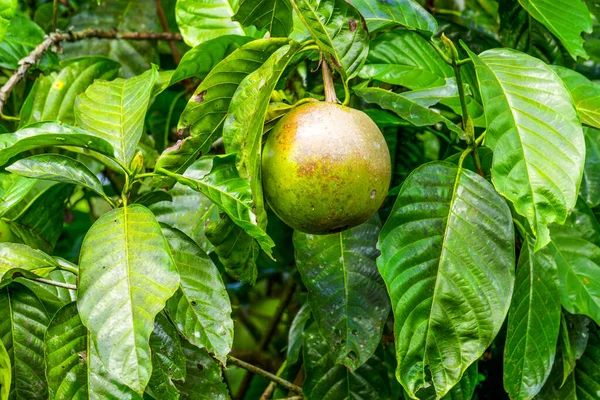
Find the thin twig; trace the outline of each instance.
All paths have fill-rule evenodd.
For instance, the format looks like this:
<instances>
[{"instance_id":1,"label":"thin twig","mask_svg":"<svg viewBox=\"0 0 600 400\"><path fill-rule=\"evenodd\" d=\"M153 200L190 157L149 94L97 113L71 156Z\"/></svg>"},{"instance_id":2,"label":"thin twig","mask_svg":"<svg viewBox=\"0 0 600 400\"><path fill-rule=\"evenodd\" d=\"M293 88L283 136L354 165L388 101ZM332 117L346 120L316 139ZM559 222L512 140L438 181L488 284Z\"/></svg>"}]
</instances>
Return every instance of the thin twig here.
<instances>
[{"instance_id":1,"label":"thin twig","mask_svg":"<svg viewBox=\"0 0 600 400\"><path fill-rule=\"evenodd\" d=\"M234 357L229 355L227 358L229 362L237 366L245 369L250 372L264 377L278 384L284 388L295 393L295 394L302 395L302 389L298 386L292 383L269 372L261 369L255 366L238 359Z\"/></svg>"},{"instance_id":2,"label":"thin twig","mask_svg":"<svg viewBox=\"0 0 600 400\"><path fill-rule=\"evenodd\" d=\"M52 25L52 29L53 31L56 30L57 25L58 7L58 0L53 0L53 6Z\"/></svg>"},{"instance_id":3,"label":"thin twig","mask_svg":"<svg viewBox=\"0 0 600 400\"><path fill-rule=\"evenodd\" d=\"M157 12L162 28L165 33L170 33L168 22L163 8L160 0L155 0ZM174 40L169 40L168 43L174 60L176 64L179 64L181 60L181 57L178 51Z\"/></svg>"},{"instance_id":4,"label":"thin twig","mask_svg":"<svg viewBox=\"0 0 600 400\"><path fill-rule=\"evenodd\" d=\"M75 291L77 290L77 286L66 283L58 282L42 278L26 278L28 279L42 283L53 286Z\"/></svg>"},{"instance_id":5,"label":"thin twig","mask_svg":"<svg viewBox=\"0 0 600 400\"><path fill-rule=\"evenodd\" d=\"M66 32L55 32L50 34L27 56L19 61L19 67L8 80L0 89L0 115L3 115L2 111L10 93L19 82L23 79L30 68L38 63L44 53L57 44L63 42L72 42L90 38L107 39L140 40L182 40L181 35L177 33L131 32L105 31L90 28L82 31Z\"/></svg>"}]
</instances>

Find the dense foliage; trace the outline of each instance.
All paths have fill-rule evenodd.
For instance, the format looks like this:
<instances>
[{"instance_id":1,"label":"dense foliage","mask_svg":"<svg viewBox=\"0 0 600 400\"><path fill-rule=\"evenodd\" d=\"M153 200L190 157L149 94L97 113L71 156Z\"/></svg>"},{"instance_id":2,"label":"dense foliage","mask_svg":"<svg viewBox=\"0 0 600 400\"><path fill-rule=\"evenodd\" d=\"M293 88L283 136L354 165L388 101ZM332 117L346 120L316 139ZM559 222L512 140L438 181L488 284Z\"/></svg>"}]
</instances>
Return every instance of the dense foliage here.
<instances>
[{"instance_id":1,"label":"dense foliage","mask_svg":"<svg viewBox=\"0 0 600 400\"><path fill-rule=\"evenodd\" d=\"M600 394L600 85L600 1L587 0L0 0L0 262L0 399L328 399L484 399L599 400ZM393 171L390 193L377 213L359 226L333 234L315 235L292 230L276 217L264 199L261 172L262 145L281 118L298 105L327 98L364 112L381 128L390 151Z\"/></svg>"}]
</instances>

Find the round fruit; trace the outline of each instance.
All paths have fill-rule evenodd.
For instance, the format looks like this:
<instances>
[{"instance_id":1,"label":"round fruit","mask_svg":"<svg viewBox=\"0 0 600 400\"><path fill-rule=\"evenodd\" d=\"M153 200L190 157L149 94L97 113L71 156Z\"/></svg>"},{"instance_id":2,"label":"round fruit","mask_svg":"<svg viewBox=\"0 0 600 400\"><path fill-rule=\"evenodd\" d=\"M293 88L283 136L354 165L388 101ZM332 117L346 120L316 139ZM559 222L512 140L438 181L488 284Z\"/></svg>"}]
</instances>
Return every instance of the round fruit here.
<instances>
[{"instance_id":1,"label":"round fruit","mask_svg":"<svg viewBox=\"0 0 600 400\"><path fill-rule=\"evenodd\" d=\"M312 102L297 107L282 118L270 133L264 148L262 162L262 174L265 197L273 210L285 223L296 229L307 233L322 234L338 232L360 224L365 221L377 211L387 194L391 177L391 163L388 147L382 134L374 122L364 112L329 102Z\"/></svg>"},{"instance_id":2,"label":"round fruit","mask_svg":"<svg viewBox=\"0 0 600 400\"><path fill-rule=\"evenodd\" d=\"M10 229L9 224L0 219L0 243L7 242L12 242L14 238L14 237Z\"/></svg>"}]
</instances>

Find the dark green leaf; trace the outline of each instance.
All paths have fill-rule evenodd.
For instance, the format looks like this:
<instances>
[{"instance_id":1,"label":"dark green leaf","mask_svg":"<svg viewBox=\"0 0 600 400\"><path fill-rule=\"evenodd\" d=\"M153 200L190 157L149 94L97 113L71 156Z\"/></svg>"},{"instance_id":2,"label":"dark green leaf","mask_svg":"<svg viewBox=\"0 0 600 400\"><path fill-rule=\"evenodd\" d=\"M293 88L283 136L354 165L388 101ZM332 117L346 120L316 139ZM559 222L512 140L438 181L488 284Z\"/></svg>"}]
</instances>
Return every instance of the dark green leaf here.
<instances>
[{"instance_id":1,"label":"dark green leaf","mask_svg":"<svg viewBox=\"0 0 600 400\"><path fill-rule=\"evenodd\" d=\"M27 56L38 45L43 41L45 33L40 27L23 14L17 13L13 18L0 44L0 67L10 69L17 69L19 65L19 61ZM43 58L40 67L42 69L46 69L49 58L52 62L56 62L56 55L51 53Z\"/></svg>"},{"instance_id":2,"label":"dark green leaf","mask_svg":"<svg viewBox=\"0 0 600 400\"><path fill-rule=\"evenodd\" d=\"M41 121L59 120L64 123L75 124L74 108L75 98L82 93L97 79L111 80L117 76L120 69L120 64L108 58L95 56L97 57L85 57L68 60L61 62L61 72L39 77L29 94L20 112L20 127Z\"/></svg>"},{"instance_id":3,"label":"dark green leaf","mask_svg":"<svg viewBox=\"0 0 600 400\"><path fill-rule=\"evenodd\" d=\"M151 370L150 348L148 342L154 323L154 318L177 289L179 278L166 241L153 214L143 206L136 204L108 212L99 218L88 232L82 245L80 260L80 271L78 291L78 308L83 322L89 330L101 360L111 375L141 395L150 378Z\"/></svg>"},{"instance_id":4,"label":"dark green leaf","mask_svg":"<svg viewBox=\"0 0 600 400\"><path fill-rule=\"evenodd\" d=\"M291 0L300 18L322 51L326 54L326 58L340 73L345 81L354 77L360 70L368 53L369 37L365 21L359 12L351 3L344 0L331 0L327 1L315 0Z\"/></svg>"},{"instance_id":5,"label":"dark green leaf","mask_svg":"<svg viewBox=\"0 0 600 400\"><path fill-rule=\"evenodd\" d=\"M43 154L19 160L5 169L15 174L27 177L82 185L92 190L101 196L105 196L102 184L96 176L82 163L76 160L66 156L57 154Z\"/></svg>"},{"instance_id":6,"label":"dark green leaf","mask_svg":"<svg viewBox=\"0 0 600 400\"><path fill-rule=\"evenodd\" d=\"M114 147L114 157L127 167L135 155L144 127L144 118L149 105L151 92L157 78L157 72L155 66L152 69L141 75L128 79L117 79L113 81L97 81L78 97L75 106L75 115L78 125L92 134L109 142Z\"/></svg>"},{"instance_id":7,"label":"dark green leaf","mask_svg":"<svg viewBox=\"0 0 600 400\"><path fill-rule=\"evenodd\" d=\"M231 317L231 304L224 284L218 270L210 258L201 248L182 232L163 226L163 233L169 243L173 257L181 278L180 286L175 295L168 300L166 310L176 327L189 342L200 348L204 348L225 364L227 355L230 351L233 344L233 321Z\"/></svg>"},{"instance_id":8,"label":"dark green leaf","mask_svg":"<svg viewBox=\"0 0 600 400\"><path fill-rule=\"evenodd\" d=\"M68 125L55 122L43 122L34 124L14 132L0 135L0 165L4 165L13 157L22 152L42 147L59 146L68 146L79 147L95 151L108 156L112 156L114 151L110 143L84 130Z\"/></svg>"},{"instance_id":9,"label":"dark green leaf","mask_svg":"<svg viewBox=\"0 0 600 400\"><path fill-rule=\"evenodd\" d=\"M535 250L543 248L550 240L548 225L554 222L560 224L564 222L568 213L575 205L583 170L585 145L582 129L569 93L558 76L542 61L510 49L487 50L478 56L470 53L476 69L483 100L487 122L485 145L493 149L492 181L497 191L513 203L517 212L527 218L537 239Z\"/></svg>"},{"instance_id":10,"label":"dark green leaf","mask_svg":"<svg viewBox=\"0 0 600 400\"><path fill-rule=\"evenodd\" d=\"M549 250L545 248L534 253L535 239L526 235L522 245L516 275L516 285L509 313L506 344L504 358L504 386L512 399L532 399L539 391L550 374L554 360L559 331L561 314L560 297L557 267Z\"/></svg>"},{"instance_id":11,"label":"dark green leaf","mask_svg":"<svg viewBox=\"0 0 600 400\"><path fill-rule=\"evenodd\" d=\"M296 363L300 359L302 347L302 337L305 329L311 317L311 311L309 306L306 302L301 308L296 315L290 327L288 338L287 360L287 364L291 366Z\"/></svg>"},{"instance_id":12,"label":"dark green leaf","mask_svg":"<svg viewBox=\"0 0 600 400\"><path fill-rule=\"evenodd\" d=\"M292 7L289 0L241 0L238 11L233 17L233 21L239 21L241 25L246 27L253 25L260 30L264 29L268 30L273 37L287 37L293 27L292 16Z\"/></svg>"},{"instance_id":13,"label":"dark green leaf","mask_svg":"<svg viewBox=\"0 0 600 400\"><path fill-rule=\"evenodd\" d=\"M597 278L600 273L600 225L587 205L580 198L575 209L571 212L563 225L554 224L550 227L552 240L549 246L558 267L562 305L569 313L583 314L588 316L600 324L600 282Z\"/></svg>"},{"instance_id":14,"label":"dark green leaf","mask_svg":"<svg viewBox=\"0 0 600 400\"><path fill-rule=\"evenodd\" d=\"M476 174L446 162L432 162L419 167L404 182L390 216L381 232L378 246L382 253L376 262L390 293L394 314L398 364L396 377L411 396L428 384L428 377L422 373L425 368L429 368L437 396L442 397L458 382L466 369L481 356L498 332L508 312L514 284L514 235L511 215L508 206L488 182Z\"/></svg>"},{"instance_id":15,"label":"dark green leaf","mask_svg":"<svg viewBox=\"0 0 600 400\"><path fill-rule=\"evenodd\" d=\"M16 278L15 281L29 288L39 299L44 305L49 315L53 315L61 308L67 304L76 300L76 292L65 288L61 288L43 283L23 278ZM45 278L56 282L76 285L76 276L71 273L60 270L54 270Z\"/></svg>"},{"instance_id":16,"label":"dark green leaf","mask_svg":"<svg viewBox=\"0 0 600 400\"><path fill-rule=\"evenodd\" d=\"M177 382L177 387L180 391L181 395L181 400L229 400L228 387L223 381L221 367L209 356L205 350L199 349L182 339L182 347L186 360L186 367L187 373L185 382Z\"/></svg>"},{"instance_id":17,"label":"dark green leaf","mask_svg":"<svg viewBox=\"0 0 600 400\"><path fill-rule=\"evenodd\" d=\"M343 364L352 370L357 369L372 356L380 341L390 308L388 296L382 279L377 270L376 259L379 253L376 246L381 224L377 215L363 224L339 233L327 235L315 235L305 234L298 231L294 232L294 243L297 267L308 290L308 303L317 322L321 333L330 350L330 354L336 364Z\"/></svg>"},{"instance_id":18,"label":"dark green leaf","mask_svg":"<svg viewBox=\"0 0 600 400\"><path fill-rule=\"evenodd\" d=\"M541 23L551 32L558 37L563 45L575 60L579 56L587 58L587 55L583 47L584 40L580 37L582 32L592 33L592 22L590 14L583 1L577 0L557 0L553 1L539 0L519 0L519 2L528 13L535 19Z\"/></svg>"},{"instance_id":19,"label":"dark green leaf","mask_svg":"<svg viewBox=\"0 0 600 400\"><path fill-rule=\"evenodd\" d=\"M13 275L18 272L21 275L47 276L50 272L58 267L57 262L51 257L41 251L32 248L26 245L15 243L0 243L0 288L9 283Z\"/></svg>"},{"instance_id":20,"label":"dark green leaf","mask_svg":"<svg viewBox=\"0 0 600 400\"><path fill-rule=\"evenodd\" d=\"M12 371L10 358L8 354L2 341L0 339L0 399L8 399L10 394L10 390L12 378Z\"/></svg>"},{"instance_id":21,"label":"dark green leaf","mask_svg":"<svg viewBox=\"0 0 600 400\"><path fill-rule=\"evenodd\" d=\"M12 368L12 382L10 399L23 400L44 400L48 398L48 389L44 373L45 367L43 339L49 320L46 310L38 298L27 288L18 284L14 284L0 290L0 337L9 355Z\"/></svg>"},{"instance_id":22,"label":"dark green leaf","mask_svg":"<svg viewBox=\"0 0 600 400\"><path fill-rule=\"evenodd\" d=\"M383 400L388 399L389 388L386 371L383 362L383 350L380 346L372 357L354 372L343 365L336 364L326 342L320 334L315 323L304 330L303 339L303 355L306 378L303 385L304 395L309 400L320 400L326 398L330 400L355 399Z\"/></svg>"},{"instance_id":23,"label":"dark green leaf","mask_svg":"<svg viewBox=\"0 0 600 400\"><path fill-rule=\"evenodd\" d=\"M580 189L580 195L591 208L600 205L600 130L587 127L584 130L586 149L586 156L583 174L583 177Z\"/></svg>"},{"instance_id":24,"label":"dark green leaf","mask_svg":"<svg viewBox=\"0 0 600 400\"><path fill-rule=\"evenodd\" d=\"M584 352L588 342L591 319L586 316L567 313L563 312L561 323L561 339L560 346L563 362L562 366L563 374L563 380L561 384L565 382L576 366L576 361L580 359ZM557 357L555 364L560 361Z\"/></svg>"},{"instance_id":25,"label":"dark green leaf","mask_svg":"<svg viewBox=\"0 0 600 400\"><path fill-rule=\"evenodd\" d=\"M352 3L360 12L366 21L369 33L377 30L386 28L397 25L400 25L406 28L423 32L425 35L430 36L436 33L438 27L435 18L430 14L415 0L353 0Z\"/></svg>"},{"instance_id":26,"label":"dark green leaf","mask_svg":"<svg viewBox=\"0 0 600 400\"><path fill-rule=\"evenodd\" d=\"M468 400L472 399L479 380L478 367L477 363L473 363L464 373L459 383L454 386L441 400ZM436 400L436 395L433 387L427 387L429 388L422 389L417 393L417 397L421 400Z\"/></svg>"},{"instance_id":27,"label":"dark green leaf","mask_svg":"<svg viewBox=\"0 0 600 400\"><path fill-rule=\"evenodd\" d=\"M2 172L0 172L0 217L6 214L9 210L20 202L30 191L35 184L36 180L23 177L13 174Z\"/></svg>"},{"instance_id":28,"label":"dark green leaf","mask_svg":"<svg viewBox=\"0 0 600 400\"><path fill-rule=\"evenodd\" d=\"M237 2L233 0L177 0L175 11L179 28L186 43L191 46L195 46L203 42L223 35L234 34L243 36L244 32L239 23L232 20Z\"/></svg>"}]
</instances>

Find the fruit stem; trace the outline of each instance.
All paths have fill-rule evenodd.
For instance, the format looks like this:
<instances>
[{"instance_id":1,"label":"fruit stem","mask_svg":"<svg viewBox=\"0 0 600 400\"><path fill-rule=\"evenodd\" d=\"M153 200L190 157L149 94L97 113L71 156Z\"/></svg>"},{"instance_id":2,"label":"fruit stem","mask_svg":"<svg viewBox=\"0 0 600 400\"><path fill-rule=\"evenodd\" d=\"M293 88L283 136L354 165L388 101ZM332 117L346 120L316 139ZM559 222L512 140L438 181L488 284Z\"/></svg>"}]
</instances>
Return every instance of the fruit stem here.
<instances>
[{"instance_id":1,"label":"fruit stem","mask_svg":"<svg viewBox=\"0 0 600 400\"><path fill-rule=\"evenodd\" d=\"M323 81L324 87L325 101L330 102L337 103L338 101L336 94L332 76L330 68L327 62L323 56L321 56L321 64Z\"/></svg>"}]
</instances>

